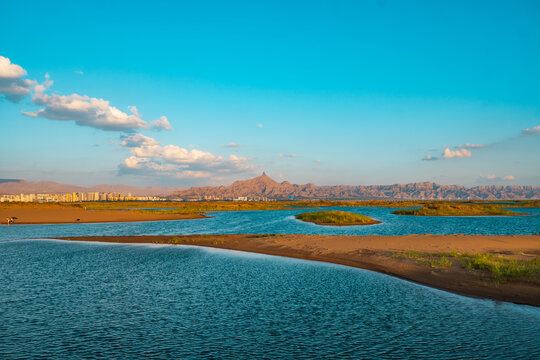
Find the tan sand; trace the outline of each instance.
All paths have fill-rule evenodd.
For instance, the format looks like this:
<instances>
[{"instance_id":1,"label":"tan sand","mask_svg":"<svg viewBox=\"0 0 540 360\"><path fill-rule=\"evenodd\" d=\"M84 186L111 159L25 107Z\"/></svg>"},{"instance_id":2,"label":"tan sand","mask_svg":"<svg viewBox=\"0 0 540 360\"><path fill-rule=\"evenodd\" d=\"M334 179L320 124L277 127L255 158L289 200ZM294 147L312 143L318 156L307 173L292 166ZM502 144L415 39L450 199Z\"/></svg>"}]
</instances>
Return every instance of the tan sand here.
<instances>
[{"instance_id":1,"label":"tan sand","mask_svg":"<svg viewBox=\"0 0 540 360\"><path fill-rule=\"evenodd\" d=\"M236 250L329 262L376 271L444 290L464 295L540 306L540 279L500 282L484 278L479 271L468 271L456 263L447 268L437 268L408 259L392 257L393 253L411 250L425 252L448 252L453 251L475 253L503 254L507 257L530 259L540 256L540 235L494 236L464 235L426 235L390 236L375 236L277 235L204 235L158 236L92 237L70 237L61 239L68 240L113 242L126 243L167 243L195 245Z\"/></svg>"},{"instance_id":2,"label":"tan sand","mask_svg":"<svg viewBox=\"0 0 540 360\"><path fill-rule=\"evenodd\" d=\"M123 222L142 221L175 220L182 219L207 218L203 215L193 214L152 214L140 213L135 211L119 210L84 210L83 208L52 206L50 207L20 207L0 208L0 223L6 225L7 223L7 218L16 217L13 224L46 224L69 223Z\"/></svg>"}]
</instances>

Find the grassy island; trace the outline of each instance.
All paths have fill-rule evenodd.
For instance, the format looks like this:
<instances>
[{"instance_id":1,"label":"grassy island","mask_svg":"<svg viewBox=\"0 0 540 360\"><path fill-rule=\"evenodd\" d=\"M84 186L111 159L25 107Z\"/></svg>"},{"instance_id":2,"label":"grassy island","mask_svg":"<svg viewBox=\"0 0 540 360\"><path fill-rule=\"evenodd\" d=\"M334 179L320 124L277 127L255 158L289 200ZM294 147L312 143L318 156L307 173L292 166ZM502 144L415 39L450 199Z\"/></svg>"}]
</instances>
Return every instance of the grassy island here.
<instances>
[{"instance_id":1,"label":"grassy island","mask_svg":"<svg viewBox=\"0 0 540 360\"><path fill-rule=\"evenodd\" d=\"M318 211L316 212L309 212L303 213L296 215L296 218L303 221L310 222L320 225L340 226L363 225L368 225L377 224L381 222L367 216L359 214L349 212L341 211Z\"/></svg>"},{"instance_id":2,"label":"grassy island","mask_svg":"<svg viewBox=\"0 0 540 360\"><path fill-rule=\"evenodd\" d=\"M525 213L520 213L509 210L503 209L498 205L492 204L475 204L455 203L453 204L427 204L419 209L403 209L394 211L393 214L402 215L429 216L509 216L530 215Z\"/></svg>"}]
</instances>

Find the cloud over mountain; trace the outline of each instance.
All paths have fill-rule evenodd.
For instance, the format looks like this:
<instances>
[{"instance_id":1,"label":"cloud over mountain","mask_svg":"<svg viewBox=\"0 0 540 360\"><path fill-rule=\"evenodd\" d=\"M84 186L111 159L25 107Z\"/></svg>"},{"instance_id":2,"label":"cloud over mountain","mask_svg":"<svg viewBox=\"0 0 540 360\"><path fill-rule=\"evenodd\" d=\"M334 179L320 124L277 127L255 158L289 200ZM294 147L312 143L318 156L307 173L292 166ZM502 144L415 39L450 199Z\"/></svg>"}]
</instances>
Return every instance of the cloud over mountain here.
<instances>
[{"instance_id":1,"label":"cloud over mountain","mask_svg":"<svg viewBox=\"0 0 540 360\"><path fill-rule=\"evenodd\" d=\"M421 159L427 161L434 160L447 159L464 158L468 158L472 156L472 153L470 149L479 149L485 147L480 144L473 144L467 143L461 145L455 146L453 151L450 147L446 147L441 154L437 156L427 155Z\"/></svg>"},{"instance_id":2,"label":"cloud over mountain","mask_svg":"<svg viewBox=\"0 0 540 360\"><path fill-rule=\"evenodd\" d=\"M152 138L139 134L123 137L121 145L129 149L131 156L125 159L119 166L119 174L133 174L157 176L165 176L175 178L207 178L227 174L231 174L252 173L253 167L246 158L231 155L227 158L210 153L195 149L190 150L174 145L163 145Z\"/></svg>"},{"instance_id":3,"label":"cloud over mountain","mask_svg":"<svg viewBox=\"0 0 540 360\"><path fill-rule=\"evenodd\" d=\"M512 181L516 179L514 175L496 176L498 175L493 174L489 174L487 175L483 175L478 178L479 183L498 183Z\"/></svg>"}]
</instances>

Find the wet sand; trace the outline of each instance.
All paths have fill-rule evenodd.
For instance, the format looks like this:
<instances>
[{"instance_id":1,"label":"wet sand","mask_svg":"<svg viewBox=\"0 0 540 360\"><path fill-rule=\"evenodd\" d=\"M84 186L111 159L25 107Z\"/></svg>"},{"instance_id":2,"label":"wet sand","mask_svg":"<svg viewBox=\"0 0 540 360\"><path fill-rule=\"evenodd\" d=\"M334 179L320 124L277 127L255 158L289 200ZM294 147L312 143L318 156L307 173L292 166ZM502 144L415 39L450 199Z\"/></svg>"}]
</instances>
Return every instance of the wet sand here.
<instances>
[{"instance_id":1,"label":"wet sand","mask_svg":"<svg viewBox=\"0 0 540 360\"><path fill-rule=\"evenodd\" d=\"M170 236L70 237L63 238L64 240L113 242L120 243L157 243L201 246L236 250L334 263L375 271L436 288L468 296L540 306L540 279L518 280L499 282L486 278L485 274L477 270L466 270L455 261L450 267L441 268L419 263L412 259L394 257L395 253L409 251L429 252L434 253L456 251L460 252L499 254L509 258L532 259L540 256L540 236L534 235L491 236L475 235L418 235L396 236L288 235L247 235L192 235Z\"/></svg>"},{"instance_id":2,"label":"wet sand","mask_svg":"<svg viewBox=\"0 0 540 360\"><path fill-rule=\"evenodd\" d=\"M4 208L0 209L0 223L6 226L7 222L6 218L16 217L13 224L9 226L20 224L48 224L71 223L90 223L113 222L153 221L204 218L208 216L196 214L149 214L126 210L86 210L82 208L54 206L41 206L39 207L18 207Z\"/></svg>"}]
</instances>

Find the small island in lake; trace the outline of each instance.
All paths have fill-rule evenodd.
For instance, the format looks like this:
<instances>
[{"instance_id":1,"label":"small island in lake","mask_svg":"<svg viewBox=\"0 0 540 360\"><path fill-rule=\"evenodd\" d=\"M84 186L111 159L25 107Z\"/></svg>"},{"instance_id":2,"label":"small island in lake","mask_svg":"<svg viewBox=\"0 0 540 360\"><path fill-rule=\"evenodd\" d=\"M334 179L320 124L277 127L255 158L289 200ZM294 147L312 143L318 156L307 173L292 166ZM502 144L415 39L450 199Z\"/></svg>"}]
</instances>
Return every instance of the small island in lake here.
<instances>
[{"instance_id":1,"label":"small island in lake","mask_svg":"<svg viewBox=\"0 0 540 360\"><path fill-rule=\"evenodd\" d=\"M449 204L434 204L432 203L424 205L421 209L403 209L394 211L393 214L400 215L429 216L512 216L531 215L526 213L520 213L505 209L502 209L499 205L491 204L474 204L470 203L464 204L457 203Z\"/></svg>"},{"instance_id":2,"label":"small island in lake","mask_svg":"<svg viewBox=\"0 0 540 360\"><path fill-rule=\"evenodd\" d=\"M342 211L317 211L315 212L308 212L299 214L295 216L298 219L307 222L311 222L318 225L339 226L367 225L377 224L381 222L364 215Z\"/></svg>"}]
</instances>

